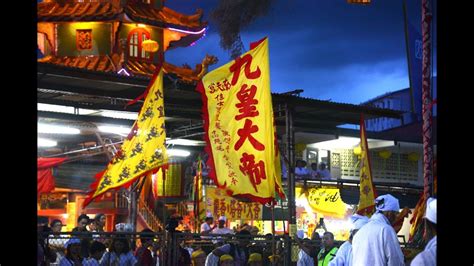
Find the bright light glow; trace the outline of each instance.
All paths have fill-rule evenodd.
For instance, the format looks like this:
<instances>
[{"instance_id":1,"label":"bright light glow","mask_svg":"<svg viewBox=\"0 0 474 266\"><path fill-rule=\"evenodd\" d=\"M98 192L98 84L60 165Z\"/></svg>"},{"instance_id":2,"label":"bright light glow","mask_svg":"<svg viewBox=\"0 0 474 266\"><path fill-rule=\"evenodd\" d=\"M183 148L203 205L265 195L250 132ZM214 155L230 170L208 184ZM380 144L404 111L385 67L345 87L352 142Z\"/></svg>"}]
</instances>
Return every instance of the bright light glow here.
<instances>
[{"instance_id":1,"label":"bright light glow","mask_svg":"<svg viewBox=\"0 0 474 266\"><path fill-rule=\"evenodd\" d=\"M102 110L100 114L101 116L115 118L119 119L123 119L136 120L138 117L138 113L130 112L114 111L110 111Z\"/></svg>"},{"instance_id":2,"label":"bright light glow","mask_svg":"<svg viewBox=\"0 0 474 266\"><path fill-rule=\"evenodd\" d=\"M126 76L130 76L130 74L123 68L121 69L116 73L121 74L125 74Z\"/></svg>"},{"instance_id":3,"label":"bright light glow","mask_svg":"<svg viewBox=\"0 0 474 266\"><path fill-rule=\"evenodd\" d=\"M205 146L205 141L192 140L184 139L167 139L166 142L168 144L176 145L189 146Z\"/></svg>"},{"instance_id":4,"label":"bright light glow","mask_svg":"<svg viewBox=\"0 0 474 266\"><path fill-rule=\"evenodd\" d=\"M57 145L57 142L52 140L42 138L38 138L38 147L53 147Z\"/></svg>"},{"instance_id":5,"label":"bright light glow","mask_svg":"<svg viewBox=\"0 0 474 266\"><path fill-rule=\"evenodd\" d=\"M37 110L40 111L45 111L54 112L65 113L74 114L74 107L58 105L46 104L38 103L37 106Z\"/></svg>"},{"instance_id":6,"label":"bright light glow","mask_svg":"<svg viewBox=\"0 0 474 266\"><path fill-rule=\"evenodd\" d=\"M42 124L38 124L38 133L60 134L80 134L80 130L79 129L65 126L52 125Z\"/></svg>"},{"instance_id":7,"label":"bright light glow","mask_svg":"<svg viewBox=\"0 0 474 266\"><path fill-rule=\"evenodd\" d=\"M337 149L345 149L352 148L357 145L359 144L360 140L359 138L349 137L339 137L338 139L326 141L321 142L312 144L311 147L328 150Z\"/></svg>"},{"instance_id":8,"label":"bright light glow","mask_svg":"<svg viewBox=\"0 0 474 266\"><path fill-rule=\"evenodd\" d=\"M169 27L170 28L166 28L173 31L189 34L193 34L196 35L201 34L206 31L207 27L206 27L201 30L197 32L183 30Z\"/></svg>"},{"instance_id":9,"label":"bright light glow","mask_svg":"<svg viewBox=\"0 0 474 266\"><path fill-rule=\"evenodd\" d=\"M121 134L129 134L131 129L131 128L124 127L118 126L98 126L99 131L106 133Z\"/></svg>"},{"instance_id":10,"label":"bright light glow","mask_svg":"<svg viewBox=\"0 0 474 266\"><path fill-rule=\"evenodd\" d=\"M62 214L62 216L65 220L66 219L70 216L67 214Z\"/></svg>"},{"instance_id":11,"label":"bright light glow","mask_svg":"<svg viewBox=\"0 0 474 266\"><path fill-rule=\"evenodd\" d=\"M169 156L173 156L186 157L190 155L190 152L185 150L177 149L170 149L166 151Z\"/></svg>"},{"instance_id":12,"label":"bright light glow","mask_svg":"<svg viewBox=\"0 0 474 266\"><path fill-rule=\"evenodd\" d=\"M146 25L144 24L137 24L137 27L144 28L146 28Z\"/></svg>"}]
</instances>

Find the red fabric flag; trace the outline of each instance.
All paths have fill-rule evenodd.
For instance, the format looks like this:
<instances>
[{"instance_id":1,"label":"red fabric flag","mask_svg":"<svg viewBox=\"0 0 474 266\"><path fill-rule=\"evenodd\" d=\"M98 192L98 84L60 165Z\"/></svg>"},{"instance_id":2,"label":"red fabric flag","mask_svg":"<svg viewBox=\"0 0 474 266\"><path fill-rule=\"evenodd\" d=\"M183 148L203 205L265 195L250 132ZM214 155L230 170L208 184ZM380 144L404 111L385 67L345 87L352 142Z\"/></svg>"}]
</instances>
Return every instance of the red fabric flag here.
<instances>
[{"instance_id":1,"label":"red fabric flag","mask_svg":"<svg viewBox=\"0 0 474 266\"><path fill-rule=\"evenodd\" d=\"M52 174L52 168L61 164L67 159L65 158L37 158L37 192L38 194L51 192L55 187L55 182L54 178Z\"/></svg>"}]
</instances>

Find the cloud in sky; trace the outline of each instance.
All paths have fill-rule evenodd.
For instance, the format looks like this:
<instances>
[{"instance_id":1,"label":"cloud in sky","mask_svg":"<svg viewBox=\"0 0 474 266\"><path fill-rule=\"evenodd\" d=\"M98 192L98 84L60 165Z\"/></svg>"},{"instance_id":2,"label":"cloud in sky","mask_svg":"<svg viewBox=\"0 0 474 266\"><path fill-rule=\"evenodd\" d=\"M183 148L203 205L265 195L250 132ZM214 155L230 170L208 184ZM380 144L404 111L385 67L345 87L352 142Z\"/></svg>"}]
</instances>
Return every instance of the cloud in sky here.
<instances>
[{"instance_id":1,"label":"cloud in sky","mask_svg":"<svg viewBox=\"0 0 474 266\"><path fill-rule=\"evenodd\" d=\"M408 77L402 1L372 1L371 5L366 6L350 5L345 0L329 1L275 0L274 4L267 15L258 19L250 27L241 30L241 38L247 50L249 43L260 39L265 36L269 36L271 83L272 92L282 92L298 89L305 90L302 96L312 98L357 104L379 95L408 87ZM210 21L208 35L192 47L180 48L166 52L166 60L177 65L187 63L192 66L200 62L207 53L219 57L219 63L209 68L212 70L230 61L229 53L220 47L215 25ZM217 4L217 0L197 1L179 0L165 2L169 7L181 12L191 14L198 8L204 9L204 20L209 20L209 14ZM415 26L421 18L421 0L407 1L409 18Z\"/></svg>"}]
</instances>

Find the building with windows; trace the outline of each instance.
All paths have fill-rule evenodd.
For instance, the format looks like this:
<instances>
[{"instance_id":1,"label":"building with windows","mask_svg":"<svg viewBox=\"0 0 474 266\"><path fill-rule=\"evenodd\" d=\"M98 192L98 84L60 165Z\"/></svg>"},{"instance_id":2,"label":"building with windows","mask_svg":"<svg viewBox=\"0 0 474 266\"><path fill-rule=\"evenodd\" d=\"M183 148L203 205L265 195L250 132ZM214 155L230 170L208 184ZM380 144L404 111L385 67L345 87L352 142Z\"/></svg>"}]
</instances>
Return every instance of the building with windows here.
<instances>
[{"instance_id":1,"label":"building with windows","mask_svg":"<svg viewBox=\"0 0 474 266\"><path fill-rule=\"evenodd\" d=\"M382 131L402 126L420 122L421 114L420 110L415 110L416 116L412 111L412 100L410 88L404 89L384 94L361 104L362 105L395 110L404 112L402 120L390 118L384 118L370 119L366 121L366 129L369 131ZM432 98L437 99L437 78L435 75L432 80ZM437 117L437 106L433 105L433 117ZM422 99L414 99L418 101Z\"/></svg>"}]
</instances>

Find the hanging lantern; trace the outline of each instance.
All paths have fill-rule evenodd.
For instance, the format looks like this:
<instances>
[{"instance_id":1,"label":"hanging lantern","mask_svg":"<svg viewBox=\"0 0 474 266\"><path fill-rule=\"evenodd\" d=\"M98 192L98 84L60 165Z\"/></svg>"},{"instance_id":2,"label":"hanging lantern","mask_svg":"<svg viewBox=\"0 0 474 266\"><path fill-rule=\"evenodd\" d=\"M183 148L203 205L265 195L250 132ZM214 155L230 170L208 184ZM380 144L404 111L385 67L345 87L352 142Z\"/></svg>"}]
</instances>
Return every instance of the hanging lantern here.
<instances>
[{"instance_id":1,"label":"hanging lantern","mask_svg":"<svg viewBox=\"0 0 474 266\"><path fill-rule=\"evenodd\" d=\"M392 152L388 150L383 150L379 152L378 155L382 158L386 160L386 159L390 158L390 157L392 154Z\"/></svg>"},{"instance_id":2,"label":"hanging lantern","mask_svg":"<svg viewBox=\"0 0 474 266\"><path fill-rule=\"evenodd\" d=\"M371 0L347 0L347 3L352 4L370 4L371 2Z\"/></svg>"},{"instance_id":3,"label":"hanging lantern","mask_svg":"<svg viewBox=\"0 0 474 266\"><path fill-rule=\"evenodd\" d=\"M146 40L142 42L142 48L147 52L154 52L158 51L159 45L156 41L152 40Z\"/></svg>"},{"instance_id":4,"label":"hanging lantern","mask_svg":"<svg viewBox=\"0 0 474 266\"><path fill-rule=\"evenodd\" d=\"M362 155L361 154L361 146L360 145L356 147L353 149L354 154L358 156Z\"/></svg>"},{"instance_id":5,"label":"hanging lantern","mask_svg":"<svg viewBox=\"0 0 474 266\"><path fill-rule=\"evenodd\" d=\"M408 154L408 160L412 162L417 162L419 159L419 154L415 152L411 152L413 153Z\"/></svg>"}]
</instances>

